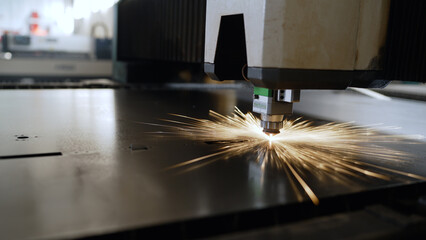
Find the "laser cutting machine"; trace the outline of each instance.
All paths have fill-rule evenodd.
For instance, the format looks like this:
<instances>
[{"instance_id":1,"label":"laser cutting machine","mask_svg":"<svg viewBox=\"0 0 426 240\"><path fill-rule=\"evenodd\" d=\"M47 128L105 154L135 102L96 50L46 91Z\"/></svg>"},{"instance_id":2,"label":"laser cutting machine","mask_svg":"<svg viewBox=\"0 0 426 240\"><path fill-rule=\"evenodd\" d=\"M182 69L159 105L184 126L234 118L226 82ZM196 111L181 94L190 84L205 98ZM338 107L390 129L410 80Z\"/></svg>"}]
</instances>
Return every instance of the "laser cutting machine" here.
<instances>
[{"instance_id":1,"label":"laser cutting machine","mask_svg":"<svg viewBox=\"0 0 426 240\"><path fill-rule=\"evenodd\" d=\"M391 80L425 81L425 50L418 36L424 29L424 13L420 12L424 3L418 2L405 3L401 1L392 1L392 8L390 0L354 0L350 1L328 0L317 1L281 0L208 0L206 10L206 29L204 67L206 73L215 80L238 79L245 79L254 84L253 103L253 111L261 115L261 127L268 133L278 133L285 115L292 114L293 103L300 101L300 91L304 89L346 89L347 87L382 88Z\"/></svg>"},{"instance_id":2,"label":"laser cutting machine","mask_svg":"<svg viewBox=\"0 0 426 240\"><path fill-rule=\"evenodd\" d=\"M126 14L118 14L118 27L114 68L114 79L130 82L140 81L141 77L156 82L167 81L183 70L187 69L199 76L199 66L204 65L204 71L214 80L248 80L254 85L252 105L253 112L260 114L262 127L266 133L277 134L282 127L284 116L293 113L293 103L301 100L301 89L345 89L349 87L370 88L383 88L392 80L419 82L426 82L426 50L423 39L426 32L425 2L417 0L413 1L391 0L303 0L233 0L175 1L160 0L155 2L149 1L121 1L119 12L126 12ZM139 24L130 28L128 24L137 20Z\"/></svg>"},{"instance_id":3,"label":"laser cutting machine","mask_svg":"<svg viewBox=\"0 0 426 240\"><path fill-rule=\"evenodd\" d=\"M195 76L200 76L200 68L214 80L248 80L254 85L253 98L253 111L260 114L264 131L270 133L277 133L282 126L282 119L293 112L293 103L301 100L301 89L344 89L348 87L371 88L383 88L392 80L419 82L426 82L426 48L423 40L426 30L425 2L420 0L411 1L395 0L302 0L208 0L170 1L166 0L150 1L121 1L117 14L117 25L114 66L114 79L131 83L143 81L162 82L178 75L180 71L189 69Z\"/></svg>"},{"instance_id":4,"label":"laser cutting machine","mask_svg":"<svg viewBox=\"0 0 426 240\"><path fill-rule=\"evenodd\" d=\"M236 104L243 113L253 110L261 115L263 129L272 134L279 131L284 117L292 112L294 102L296 113L319 125L334 122L356 121L356 126L365 126L390 119L388 126L412 127L396 134L426 134L426 103L422 101L396 98L385 101L343 91L299 91L307 89L344 89L348 87L384 87L390 80L421 81L426 80L426 0L119 0L115 8L114 49L114 78L127 84L62 85L64 89L49 89L58 86L47 83L32 85L0 85L6 88L37 88L20 90L0 90L0 239L61 239L65 238L126 239L196 239L201 238L224 239L378 239L426 239L426 182L412 176L426 176L426 148L414 140L386 142L387 135L377 144L396 153L395 159L382 158L379 150L371 157L362 150L377 142L359 142L360 147L351 150L351 155L335 154L332 138L321 139L327 151L305 165L297 157L284 160L300 162L300 177L321 201L319 205L312 204L293 172L299 170L276 166L287 165L271 154L268 161L259 158L259 152L228 148L230 141L202 141L195 138L180 138L169 132L183 116L188 116L187 124L207 118L210 111L228 115ZM364 175L358 171L343 171L320 164L332 158L337 167L354 163L356 168L370 173ZM242 83L209 84L204 71L212 78L238 80ZM317 154L316 149L300 141L300 154ZM380 178L370 176L373 163L378 163L377 174ZM228 156L219 155L221 150L239 154ZM4 63L13 60L3 59L0 68L10 71ZM395 171L382 176L388 166ZM184 169L170 167L189 163ZM308 111L299 111L308 104ZM357 121L368 117L370 122ZM244 145L244 139L234 139ZM200 132L212 131L201 127Z\"/></svg>"}]
</instances>

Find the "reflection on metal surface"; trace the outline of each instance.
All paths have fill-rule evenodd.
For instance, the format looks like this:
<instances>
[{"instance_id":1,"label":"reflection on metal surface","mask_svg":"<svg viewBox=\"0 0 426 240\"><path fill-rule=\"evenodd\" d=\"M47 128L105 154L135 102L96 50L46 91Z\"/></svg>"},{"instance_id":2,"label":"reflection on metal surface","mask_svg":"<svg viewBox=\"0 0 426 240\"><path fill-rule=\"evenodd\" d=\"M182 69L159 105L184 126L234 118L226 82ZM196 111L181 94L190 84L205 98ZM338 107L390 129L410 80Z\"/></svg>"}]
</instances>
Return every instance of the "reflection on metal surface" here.
<instances>
[{"instance_id":1,"label":"reflection on metal surface","mask_svg":"<svg viewBox=\"0 0 426 240\"><path fill-rule=\"evenodd\" d=\"M388 163L398 163L408 160L411 154L379 146L380 143L397 143L414 137L399 135L385 135L367 128L353 126L349 123L330 123L318 126L312 126L313 122L298 120L285 120L281 132L276 135L266 135L259 126L260 120L251 113L245 114L235 107L234 116L225 116L210 110L211 120L194 118L182 115L171 114L181 120L165 120L170 125L159 125L172 130L166 134L219 144L216 152L180 163L166 169L172 169L197 164L186 170L192 170L221 159L226 159L249 153L256 153L256 160L264 171L266 166L271 166L285 171L297 194L301 195L296 191L301 187L314 204L318 204L319 200L309 185L306 177L308 173L320 179L323 174L332 175L338 181L344 183L364 178L370 178L384 180L396 180L391 175L416 179L426 180L426 177L397 170L377 163L384 160ZM365 156L374 161L372 162L358 160L359 156Z\"/></svg>"},{"instance_id":2,"label":"reflection on metal surface","mask_svg":"<svg viewBox=\"0 0 426 240\"><path fill-rule=\"evenodd\" d=\"M83 91L73 91L70 96L73 100L71 104L74 112L78 112L78 115L72 115L75 124L77 125L78 129L85 129L86 133L89 133L97 140L93 142L96 148L106 147L107 150L113 148L116 141L116 119L115 92L110 89L105 89L102 91L94 92L89 90Z\"/></svg>"}]
</instances>

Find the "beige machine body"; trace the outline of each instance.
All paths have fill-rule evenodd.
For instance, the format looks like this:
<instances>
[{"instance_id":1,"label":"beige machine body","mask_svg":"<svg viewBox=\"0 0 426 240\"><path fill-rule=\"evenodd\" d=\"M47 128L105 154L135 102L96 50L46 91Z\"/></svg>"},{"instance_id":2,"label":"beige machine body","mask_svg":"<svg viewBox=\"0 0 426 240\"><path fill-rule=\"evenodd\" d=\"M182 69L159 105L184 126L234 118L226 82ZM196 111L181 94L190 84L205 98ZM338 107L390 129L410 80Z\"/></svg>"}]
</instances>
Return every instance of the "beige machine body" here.
<instances>
[{"instance_id":1,"label":"beige machine body","mask_svg":"<svg viewBox=\"0 0 426 240\"><path fill-rule=\"evenodd\" d=\"M380 54L380 50L385 43L389 5L389 0L252 0L207 0L205 51L205 62L214 63L215 54L221 19L222 16L243 14L246 38L247 64L254 67L303 69L334 70L368 70L377 68L374 62Z\"/></svg>"}]
</instances>

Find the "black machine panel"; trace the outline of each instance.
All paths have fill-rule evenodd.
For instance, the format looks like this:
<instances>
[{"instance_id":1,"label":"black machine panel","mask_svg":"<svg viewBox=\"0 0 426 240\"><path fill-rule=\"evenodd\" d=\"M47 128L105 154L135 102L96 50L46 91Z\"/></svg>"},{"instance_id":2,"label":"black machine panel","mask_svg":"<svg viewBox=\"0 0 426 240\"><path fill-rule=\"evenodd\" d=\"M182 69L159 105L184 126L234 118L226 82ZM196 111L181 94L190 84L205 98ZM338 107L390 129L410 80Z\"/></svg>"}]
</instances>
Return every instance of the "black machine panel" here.
<instances>
[{"instance_id":1,"label":"black machine panel","mask_svg":"<svg viewBox=\"0 0 426 240\"><path fill-rule=\"evenodd\" d=\"M426 82L426 2L421 0L408 1L400 0L393 0L391 3L386 47L385 78L391 80L399 80L421 82Z\"/></svg>"},{"instance_id":2,"label":"black machine panel","mask_svg":"<svg viewBox=\"0 0 426 240\"><path fill-rule=\"evenodd\" d=\"M192 72L202 72L202 66L201 64L204 60L204 40L206 0L123 0L118 3L116 11L116 23L117 29L115 34L116 39L114 72L115 78L123 81L134 82L139 82L142 77L148 81L156 82L173 78L179 71L188 69Z\"/></svg>"}]
</instances>

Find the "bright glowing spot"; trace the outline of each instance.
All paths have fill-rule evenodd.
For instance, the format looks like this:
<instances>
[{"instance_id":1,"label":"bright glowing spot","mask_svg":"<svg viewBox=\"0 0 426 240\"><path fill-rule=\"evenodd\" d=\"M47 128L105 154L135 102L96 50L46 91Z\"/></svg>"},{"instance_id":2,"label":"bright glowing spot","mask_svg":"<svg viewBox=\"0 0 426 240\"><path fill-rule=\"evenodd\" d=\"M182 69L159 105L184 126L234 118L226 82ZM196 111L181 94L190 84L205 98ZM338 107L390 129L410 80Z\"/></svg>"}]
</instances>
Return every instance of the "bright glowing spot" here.
<instances>
[{"instance_id":1,"label":"bright glowing spot","mask_svg":"<svg viewBox=\"0 0 426 240\"><path fill-rule=\"evenodd\" d=\"M58 27L62 30L63 33L67 35L71 35L74 31L74 19L72 9L68 8L67 8L63 14L58 14L60 15L56 18L57 20Z\"/></svg>"},{"instance_id":2,"label":"bright glowing spot","mask_svg":"<svg viewBox=\"0 0 426 240\"><path fill-rule=\"evenodd\" d=\"M5 52L3 56L4 56L4 59L9 60L13 59L12 58L12 53L8 52Z\"/></svg>"},{"instance_id":3,"label":"bright glowing spot","mask_svg":"<svg viewBox=\"0 0 426 240\"><path fill-rule=\"evenodd\" d=\"M116 3L119 1L117 0L74 0L73 5L74 10L74 14L73 14L75 19L88 19L92 13L103 12L110 8Z\"/></svg>"},{"instance_id":4,"label":"bright glowing spot","mask_svg":"<svg viewBox=\"0 0 426 240\"><path fill-rule=\"evenodd\" d=\"M389 162L398 162L406 160L409 154L382 147L377 144L388 142L397 142L407 139L407 136L384 135L370 129L354 126L349 123L330 123L314 127L310 121L296 120L285 120L281 132L275 135L266 135L260 126L260 120L251 113L244 114L236 107L233 116L225 116L210 110L211 120L205 119L198 119L181 115L171 114L184 120L178 121L165 119L171 125L157 125L171 130L170 134L191 139L218 143L217 152L177 164L167 169L179 168L209 160L230 158L248 153L255 153L257 162L261 163L261 169L264 170L266 165L285 170L291 182L295 180L314 204L318 204L319 200L304 178L306 171L318 176L325 174L343 182L347 181L348 177L370 177L383 180L391 180L390 173L416 179L426 180L426 177L400 171L367 162L360 161L358 157L362 156L372 160L385 160Z\"/></svg>"}]
</instances>

